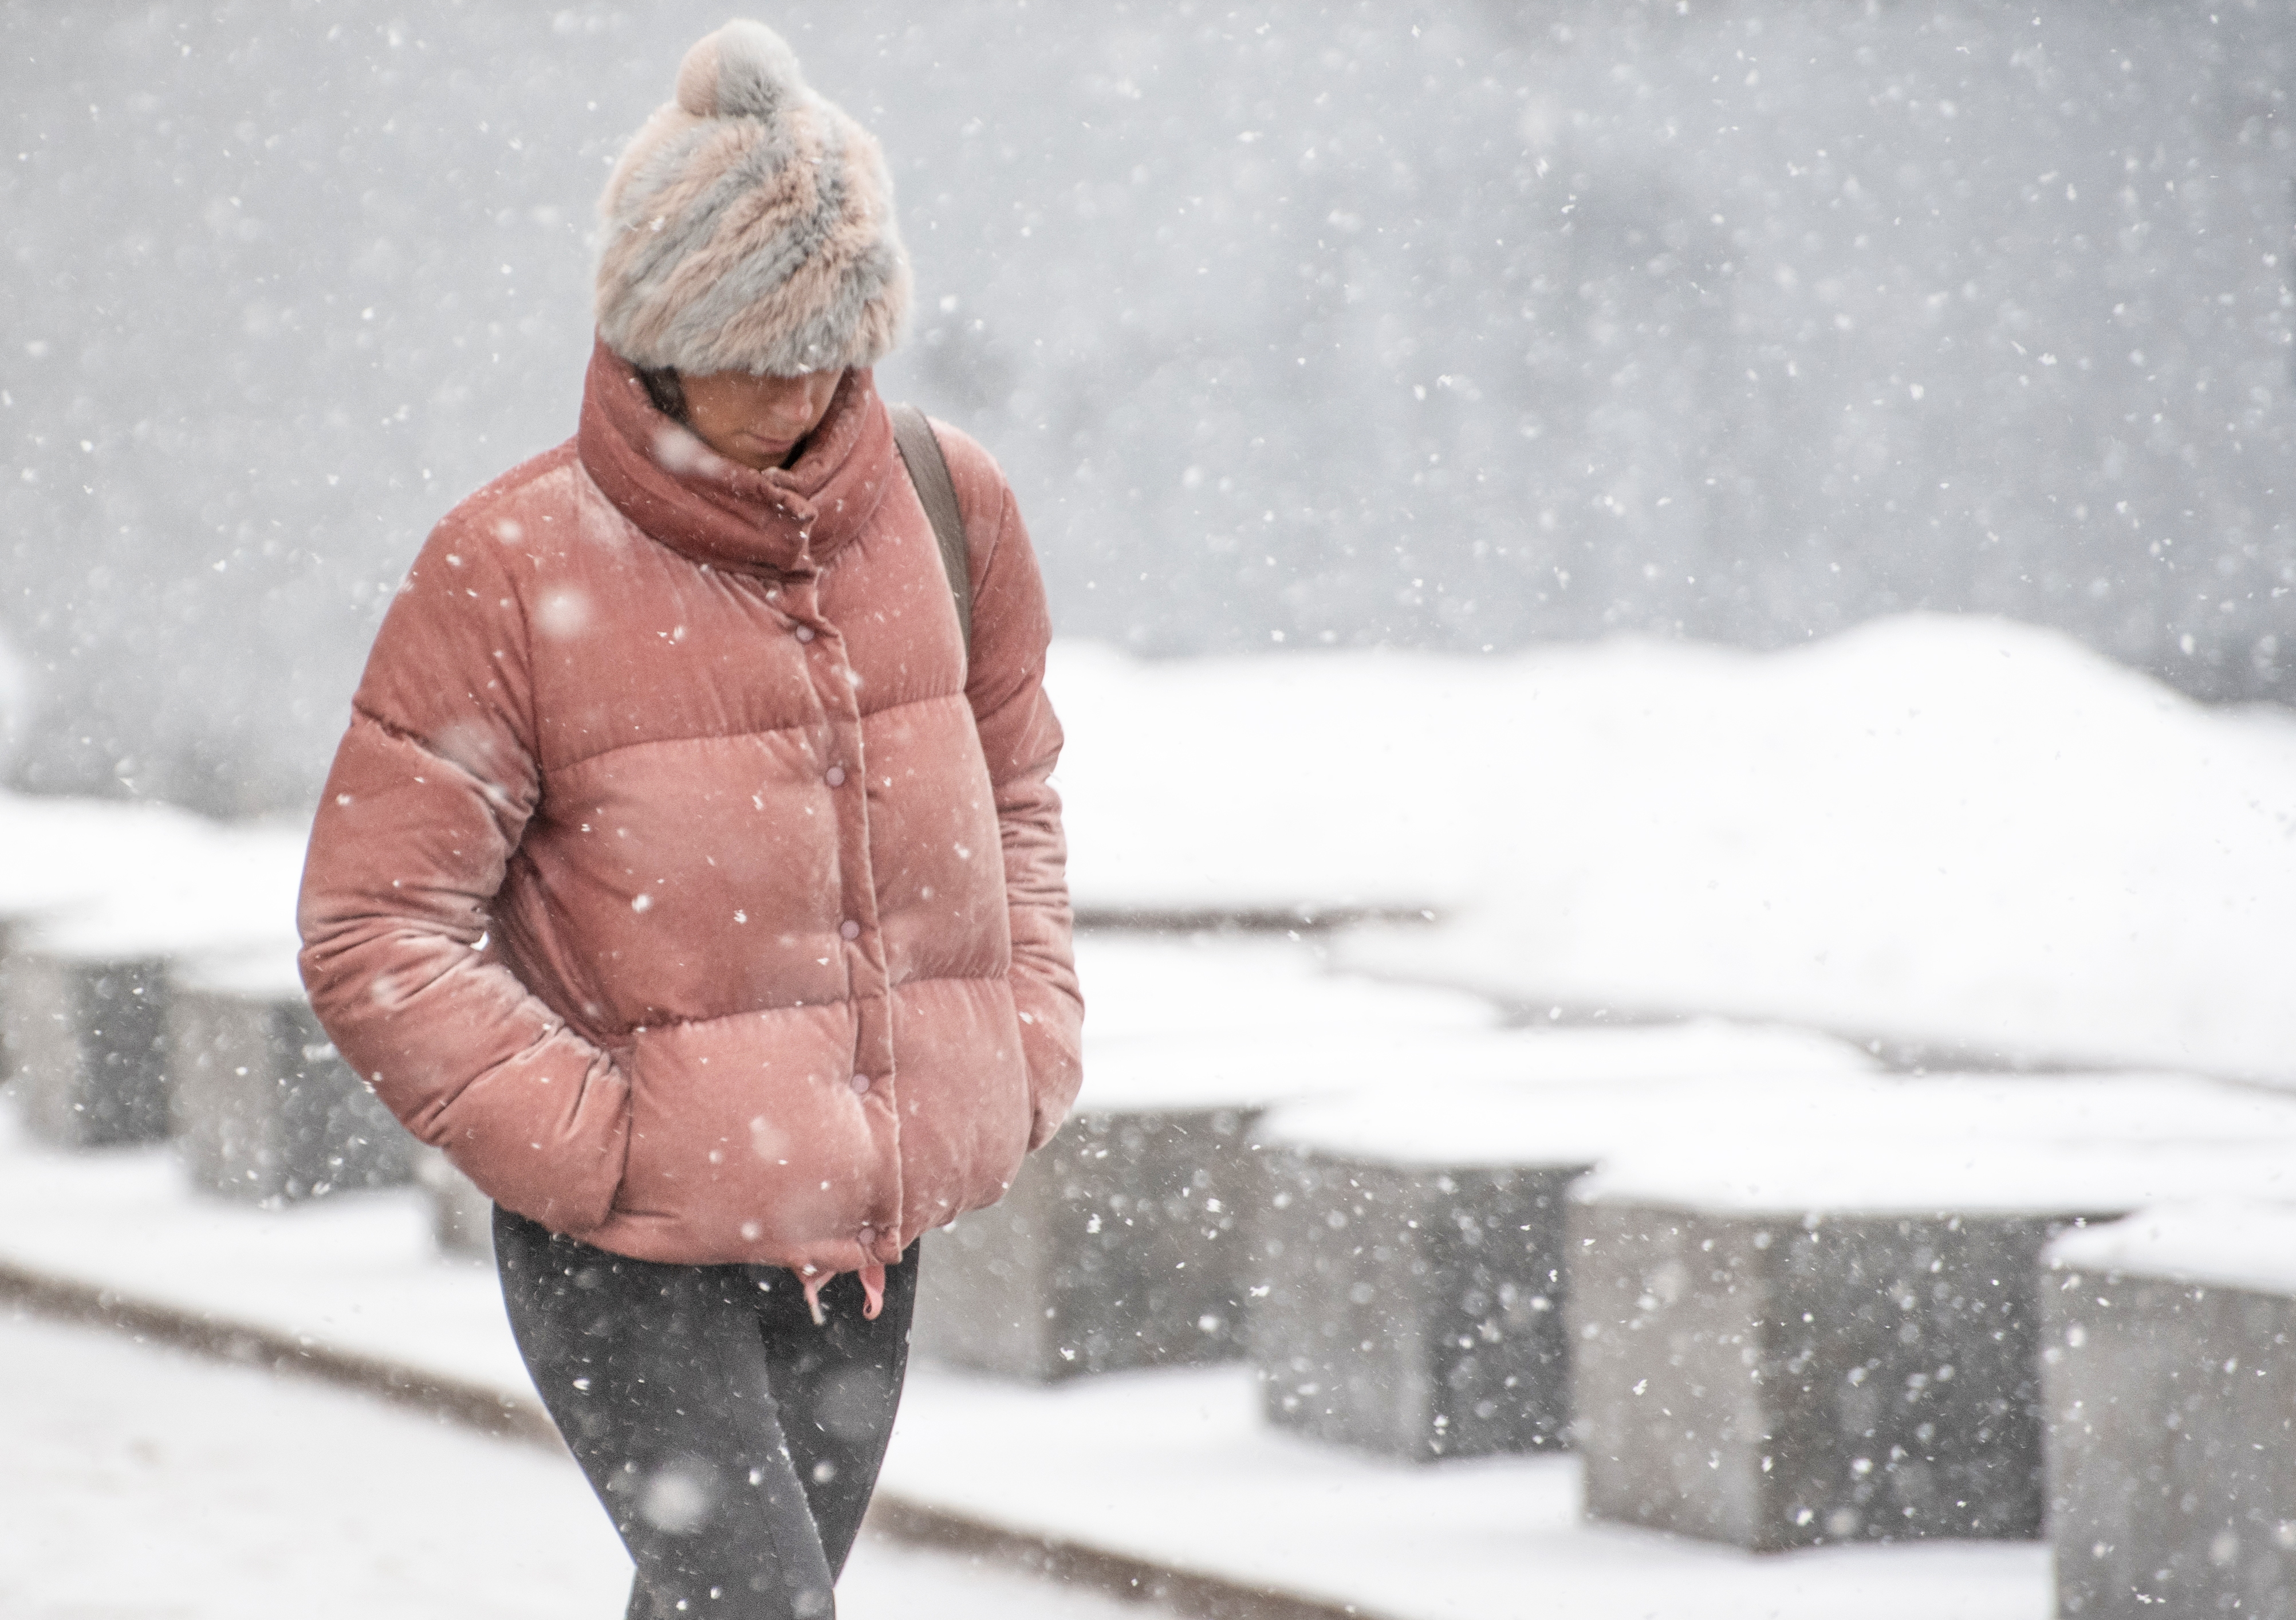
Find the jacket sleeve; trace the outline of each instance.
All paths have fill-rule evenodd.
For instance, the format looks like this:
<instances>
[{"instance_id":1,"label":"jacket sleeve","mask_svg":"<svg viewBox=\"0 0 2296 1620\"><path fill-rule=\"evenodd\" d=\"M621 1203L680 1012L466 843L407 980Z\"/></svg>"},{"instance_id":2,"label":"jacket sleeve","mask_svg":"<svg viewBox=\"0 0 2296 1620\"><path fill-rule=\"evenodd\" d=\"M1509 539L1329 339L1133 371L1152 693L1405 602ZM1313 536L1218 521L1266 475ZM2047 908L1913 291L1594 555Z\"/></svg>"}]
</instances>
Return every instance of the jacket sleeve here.
<instances>
[{"instance_id":1,"label":"jacket sleeve","mask_svg":"<svg viewBox=\"0 0 2296 1620\"><path fill-rule=\"evenodd\" d=\"M1000 826L1013 948L1012 982L1035 1113L1029 1146L1041 1147L1060 1127L1081 1084L1082 1001L1075 967L1060 797L1050 783L1063 736L1043 683L1051 621L1038 564L1013 493L986 452L963 435L941 427L972 541L972 632L968 691L991 777Z\"/></svg>"},{"instance_id":2,"label":"jacket sleeve","mask_svg":"<svg viewBox=\"0 0 2296 1620\"><path fill-rule=\"evenodd\" d=\"M525 624L515 575L528 563L509 541L451 515L425 546L380 630L315 821L300 895L301 969L315 1010L340 1052L415 1136L441 1148L492 1198L556 1230L580 1234L605 1220L622 1174L627 1131L627 1087L606 1054L572 1031L504 964L489 911L539 796Z\"/></svg>"}]
</instances>

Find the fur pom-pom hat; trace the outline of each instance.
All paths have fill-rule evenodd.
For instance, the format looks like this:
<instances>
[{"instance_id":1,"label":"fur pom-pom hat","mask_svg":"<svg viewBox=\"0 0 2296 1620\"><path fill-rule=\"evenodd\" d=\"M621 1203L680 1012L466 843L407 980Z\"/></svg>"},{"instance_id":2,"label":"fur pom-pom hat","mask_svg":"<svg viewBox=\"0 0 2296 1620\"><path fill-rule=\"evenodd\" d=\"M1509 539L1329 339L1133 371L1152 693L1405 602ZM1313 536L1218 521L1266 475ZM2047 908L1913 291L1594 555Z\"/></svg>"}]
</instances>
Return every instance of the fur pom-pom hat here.
<instances>
[{"instance_id":1,"label":"fur pom-pom hat","mask_svg":"<svg viewBox=\"0 0 2296 1620\"><path fill-rule=\"evenodd\" d=\"M732 371L784 376L877 363L898 341L910 303L912 273L894 221L890 182L877 143L854 120L805 84L795 55L782 37L756 21L734 21L703 38L683 59L673 100L654 112L622 155L599 202L605 233L596 283L597 325L604 343L636 367L700 374Z\"/></svg>"}]
</instances>

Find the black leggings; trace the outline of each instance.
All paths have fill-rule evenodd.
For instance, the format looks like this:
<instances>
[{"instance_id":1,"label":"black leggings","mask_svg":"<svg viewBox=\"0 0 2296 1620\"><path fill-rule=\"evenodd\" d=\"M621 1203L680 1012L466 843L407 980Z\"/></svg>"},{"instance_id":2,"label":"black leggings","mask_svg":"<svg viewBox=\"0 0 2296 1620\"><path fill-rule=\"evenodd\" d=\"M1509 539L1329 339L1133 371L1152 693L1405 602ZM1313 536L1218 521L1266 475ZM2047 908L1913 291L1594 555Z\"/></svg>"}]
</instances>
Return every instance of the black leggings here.
<instances>
[{"instance_id":1,"label":"black leggings","mask_svg":"<svg viewBox=\"0 0 2296 1620\"><path fill-rule=\"evenodd\" d=\"M858 1278L840 1274L821 1293L826 1325L814 1324L797 1276L775 1267L668 1265L634 1260L592 1247L497 1207L494 1246L514 1338L552 1418L599 1495L636 1566L628 1620L831 1620L833 1585L857 1536L885 1451L903 1382L917 1273L915 1246L888 1272L882 1314L865 1321Z\"/></svg>"}]
</instances>

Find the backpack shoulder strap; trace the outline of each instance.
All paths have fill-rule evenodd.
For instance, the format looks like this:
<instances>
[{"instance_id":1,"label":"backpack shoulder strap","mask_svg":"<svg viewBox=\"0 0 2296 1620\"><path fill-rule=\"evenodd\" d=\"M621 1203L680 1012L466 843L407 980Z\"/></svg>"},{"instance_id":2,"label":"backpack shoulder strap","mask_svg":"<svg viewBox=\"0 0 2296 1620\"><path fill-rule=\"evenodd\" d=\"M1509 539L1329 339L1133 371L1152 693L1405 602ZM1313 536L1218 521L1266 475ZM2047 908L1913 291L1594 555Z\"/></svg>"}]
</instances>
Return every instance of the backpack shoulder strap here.
<instances>
[{"instance_id":1,"label":"backpack shoulder strap","mask_svg":"<svg viewBox=\"0 0 2296 1620\"><path fill-rule=\"evenodd\" d=\"M970 656L972 636L972 591L968 539L955 485L939 442L924 414L914 407L904 404L890 407L897 448L934 531L956 611L966 654Z\"/></svg>"}]
</instances>

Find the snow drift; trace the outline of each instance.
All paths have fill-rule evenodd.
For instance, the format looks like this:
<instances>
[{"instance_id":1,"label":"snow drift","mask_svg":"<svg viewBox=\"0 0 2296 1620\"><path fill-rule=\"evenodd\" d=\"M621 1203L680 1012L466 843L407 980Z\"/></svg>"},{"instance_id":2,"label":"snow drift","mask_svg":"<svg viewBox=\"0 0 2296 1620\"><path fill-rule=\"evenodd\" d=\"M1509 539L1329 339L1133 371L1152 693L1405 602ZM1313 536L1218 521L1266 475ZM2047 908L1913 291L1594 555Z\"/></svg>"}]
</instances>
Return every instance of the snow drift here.
<instances>
[{"instance_id":1,"label":"snow drift","mask_svg":"<svg viewBox=\"0 0 2296 1620\"><path fill-rule=\"evenodd\" d=\"M1356 932L1337 954L1357 969L1474 988L1535 1013L1711 1014L1789 1022L2025 1061L2144 1065L2296 1077L2296 999L2284 992L2284 965L2296 950L2296 724L2275 711L2203 708L2051 632L1989 619L1917 615L1878 621L1824 643L1769 655L1628 639L1479 660L1367 653L1137 664L1096 647L1058 647L1051 680L1072 740L1063 768L1078 904L1087 908L1430 909L1442 925Z\"/></svg>"}]
</instances>

